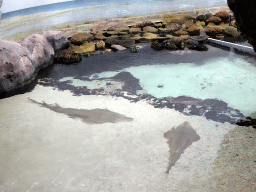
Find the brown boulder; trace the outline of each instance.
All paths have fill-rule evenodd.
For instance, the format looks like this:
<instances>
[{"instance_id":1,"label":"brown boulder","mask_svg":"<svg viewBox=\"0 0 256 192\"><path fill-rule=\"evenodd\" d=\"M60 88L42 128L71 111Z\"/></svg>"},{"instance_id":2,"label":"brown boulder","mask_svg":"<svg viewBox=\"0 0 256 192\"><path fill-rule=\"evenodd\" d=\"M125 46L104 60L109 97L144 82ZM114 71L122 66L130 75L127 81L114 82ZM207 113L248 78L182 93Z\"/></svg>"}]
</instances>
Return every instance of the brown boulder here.
<instances>
[{"instance_id":1,"label":"brown boulder","mask_svg":"<svg viewBox=\"0 0 256 192\"><path fill-rule=\"evenodd\" d=\"M93 37L93 35L89 33L80 33L73 35L71 38L71 43L75 44L76 45L81 45L85 42L89 40Z\"/></svg>"},{"instance_id":2,"label":"brown boulder","mask_svg":"<svg viewBox=\"0 0 256 192\"><path fill-rule=\"evenodd\" d=\"M152 33L158 33L158 29L157 29L153 27L148 26L143 28L143 32Z\"/></svg>"},{"instance_id":3,"label":"brown boulder","mask_svg":"<svg viewBox=\"0 0 256 192\"><path fill-rule=\"evenodd\" d=\"M222 22L221 18L216 16L214 16L210 17L210 18L206 20L206 23L211 23L218 24Z\"/></svg>"},{"instance_id":4,"label":"brown boulder","mask_svg":"<svg viewBox=\"0 0 256 192\"><path fill-rule=\"evenodd\" d=\"M124 46L122 47L130 48L131 45L135 44L135 39L134 41L131 37L127 36L121 36L119 37L111 37L107 39L106 40L105 42L108 47L109 47L114 44Z\"/></svg>"},{"instance_id":5,"label":"brown boulder","mask_svg":"<svg viewBox=\"0 0 256 192\"><path fill-rule=\"evenodd\" d=\"M216 37L216 35L222 33L223 31L221 28L217 27L212 27L207 29L206 28L205 33L211 37Z\"/></svg>"},{"instance_id":6,"label":"brown boulder","mask_svg":"<svg viewBox=\"0 0 256 192\"><path fill-rule=\"evenodd\" d=\"M218 11L218 12L213 15L220 18L221 18L222 21L227 22L229 18L229 13L226 11Z\"/></svg>"}]
</instances>

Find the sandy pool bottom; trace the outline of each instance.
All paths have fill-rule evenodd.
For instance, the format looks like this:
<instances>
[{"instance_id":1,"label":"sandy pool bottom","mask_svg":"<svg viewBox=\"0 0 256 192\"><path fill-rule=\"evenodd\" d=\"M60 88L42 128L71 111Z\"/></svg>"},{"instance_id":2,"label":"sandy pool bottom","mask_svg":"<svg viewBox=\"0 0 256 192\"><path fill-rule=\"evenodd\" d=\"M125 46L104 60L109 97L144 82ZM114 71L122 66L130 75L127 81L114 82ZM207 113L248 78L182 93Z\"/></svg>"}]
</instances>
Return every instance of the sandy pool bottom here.
<instances>
[{"instance_id":1,"label":"sandy pool bottom","mask_svg":"<svg viewBox=\"0 0 256 192\"><path fill-rule=\"evenodd\" d=\"M214 161L217 157L217 152L224 137L229 132L236 127L228 123L224 124L207 120L203 117L191 116L186 116L172 109L157 109L142 101L135 103L131 103L123 98L114 98L107 96L74 96L68 91L58 91L51 88L37 85L32 92L27 93L0 100L0 156L1 160L0 175L0 191L118 191L209 191L219 185L211 183L211 173L214 167ZM133 118L130 122L95 124L88 124L78 119L70 118L66 115L47 109L29 101L28 97L37 101L52 104L56 103L64 108L85 109L89 110L97 108L106 109ZM169 173L165 174L169 162L169 149L163 134L174 126L177 126L187 120L192 126L201 139L186 149Z\"/></svg>"}]
</instances>

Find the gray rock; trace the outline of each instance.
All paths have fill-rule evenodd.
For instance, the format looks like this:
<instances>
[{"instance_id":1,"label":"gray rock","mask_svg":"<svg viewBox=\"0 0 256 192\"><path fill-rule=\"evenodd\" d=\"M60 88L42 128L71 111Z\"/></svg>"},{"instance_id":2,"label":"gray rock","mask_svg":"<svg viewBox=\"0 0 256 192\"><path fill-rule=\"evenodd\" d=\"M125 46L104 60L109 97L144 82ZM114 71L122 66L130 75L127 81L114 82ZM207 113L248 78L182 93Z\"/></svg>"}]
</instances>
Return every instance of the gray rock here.
<instances>
[{"instance_id":1,"label":"gray rock","mask_svg":"<svg viewBox=\"0 0 256 192\"><path fill-rule=\"evenodd\" d=\"M19 43L11 41L5 40L0 40L0 94L3 92L7 92L11 91L31 82L34 78L36 74L39 70L48 66L53 63L54 52L53 48L44 36L39 34L32 34Z\"/></svg>"},{"instance_id":2,"label":"gray rock","mask_svg":"<svg viewBox=\"0 0 256 192\"><path fill-rule=\"evenodd\" d=\"M0 93L10 91L22 86L34 78L35 72L35 68L32 62L31 54L26 48L15 42L0 39Z\"/></svg>"},{"instance_id":3,"label":"gray rock","mask_svg":"<svg viewBox=\"0 0 256 192\"><path fill-rule=\"evenodd\" d=\"M52 64L54 56L55 53L53 48L49 42L47 40L45 36L38 34L32 34L23 39L20 43L23 47L27 48L28 50L31 54L32 62L33 64L36 69L36 71L39 67L40 69L46 67L51 64Z\"/></svg>"},{"instance_id":4,"label":"gray rock","mask_svg":"<svg viewBox=\"0 0 256 192\"><path fill-rule=\"evenodd\" d=\"M120 51L127 49L126 48L120 45L114 45L116 44L112 45L111 44L111 48L115 50Z\"/></svg>"},{"instance_id":5,"label":"gray rock","mask_svg":"<svg viewBox=\"0 0 256 192\"><path fill-rule=\"evenodd\" d=\"M45 35L46 38L52 46L55 51L58 50L65 49L63 48L68 48L70 45L70 43L67 36L62 32L60 31L55 31L52 30L48 31Z\"/></svg>"}]
</instances>

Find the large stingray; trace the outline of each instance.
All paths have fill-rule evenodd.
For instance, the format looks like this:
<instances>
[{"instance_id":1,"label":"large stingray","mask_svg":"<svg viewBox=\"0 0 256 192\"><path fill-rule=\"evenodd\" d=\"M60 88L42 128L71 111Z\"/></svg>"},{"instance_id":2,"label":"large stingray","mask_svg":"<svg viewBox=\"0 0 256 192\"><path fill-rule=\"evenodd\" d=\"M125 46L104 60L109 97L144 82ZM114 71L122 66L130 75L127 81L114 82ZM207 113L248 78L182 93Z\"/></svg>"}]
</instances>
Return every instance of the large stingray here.
<instances>
[{"instance_id":1,"label":"large stingray","mask_svg":"<svg viewBox=\"0 0 256 192\"><path fill-rule=\"evenodd\" d=\"M174 127L170 130L165 133L164 136L167 140L168 138L167 144L169 144L170 152L169 165L166 172L168 174L170 170L183 153L185 149L189 147L192 143L197 141L200 140L200 137L193 128L190 124L190 123L186 121L184 122L174 129Z\"/></svg>"},{"instance_id":2,"label":"large stingray","mask_svg":"<svg viewBox=\"0 0 256 192\"><path fill-rule=\"evenodd\" d=\"M111 122L109 123L126 122L134 120L132 119L134 118L127 117L124 115L117 113L111 111L107 109L95 109L89 110L83 109L67 108L63 108L58 105L59 104L52 105L48 104L43 101L42 103L29 98L28 99L32 102L41 105L41 106L49 109L58 113L62 113L67 115L71 118L78 118L82 120L84 122L90 124L99 124L106 123Z\"/></svg>"}]
</instances>

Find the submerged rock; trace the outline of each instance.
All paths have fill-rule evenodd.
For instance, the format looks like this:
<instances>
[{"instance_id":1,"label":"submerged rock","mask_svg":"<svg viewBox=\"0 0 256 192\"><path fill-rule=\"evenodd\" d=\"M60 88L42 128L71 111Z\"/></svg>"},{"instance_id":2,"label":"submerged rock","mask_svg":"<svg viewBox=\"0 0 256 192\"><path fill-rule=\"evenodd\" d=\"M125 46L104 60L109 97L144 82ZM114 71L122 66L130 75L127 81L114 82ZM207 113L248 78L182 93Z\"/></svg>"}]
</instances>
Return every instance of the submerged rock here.
<instances>
[{"instance_id":1,"label":"submerged rock","mask_svg":"<svg viewBox=\"0 0 256 192\"><path fill-rule=\"evenodd\" d=\"M133 45L135 46L131 46L131 49L130 47L131 52L136 53L138 53L140 49L140 47L138 46Z\"/></svg>"},{"instance_id":2,"label":"submerged rock","mask_svg":"<svg viewBox=\"0 0 256 192\"><path fill-rule=\"evenodd\" d=\"M54 63L57 64L69 64L78 63L82 61L82 57L81 54L73 53L64 53L62 54L56 54L54 58Z\"/></svg>"}]
</instances>

